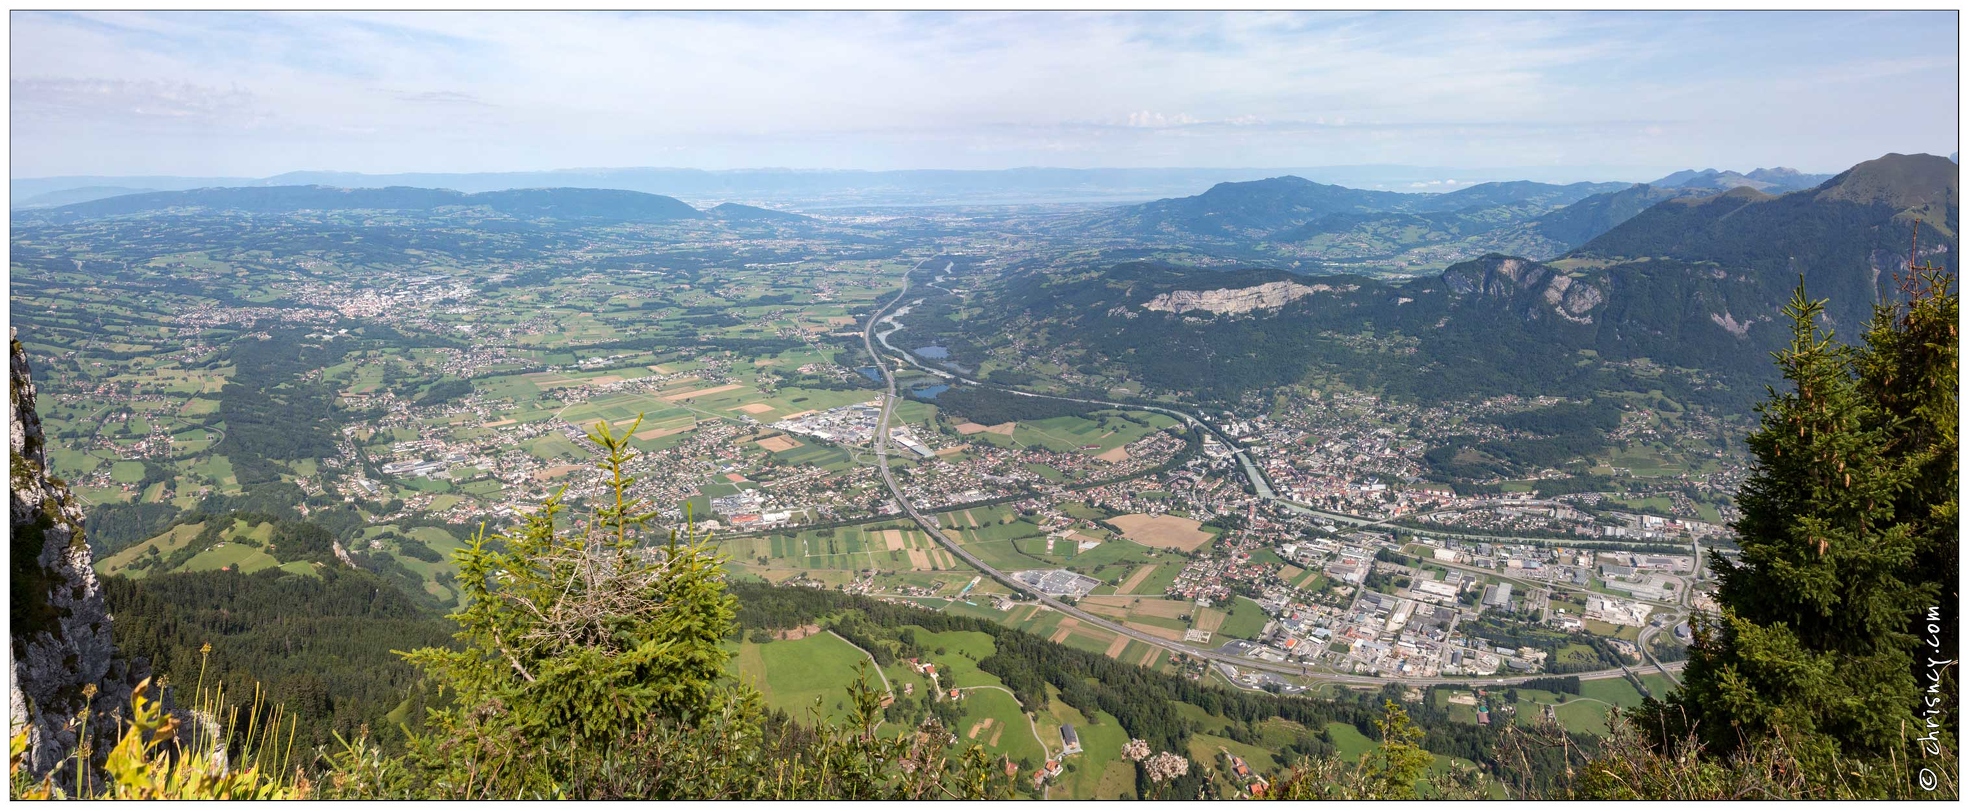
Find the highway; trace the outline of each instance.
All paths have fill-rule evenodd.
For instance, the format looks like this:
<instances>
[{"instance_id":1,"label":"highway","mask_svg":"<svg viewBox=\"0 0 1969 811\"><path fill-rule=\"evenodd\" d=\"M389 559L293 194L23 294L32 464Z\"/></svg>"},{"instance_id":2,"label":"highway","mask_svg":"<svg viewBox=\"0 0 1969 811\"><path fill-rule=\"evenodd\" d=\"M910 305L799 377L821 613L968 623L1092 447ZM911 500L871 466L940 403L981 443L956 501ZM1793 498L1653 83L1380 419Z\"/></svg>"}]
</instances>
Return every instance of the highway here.
<instances>
[{"instance_id":1,"label":"highway","mask_svg":"<svg viewBox=\"0 0 1969 811\"><path fill-rule=\"evenodd\" d=\"M899 393L891 360L876 349L875 328L909 293L913 272L940 257L932 257L917 263L902 275L902 287L892 299L871 315L863 331L864 346L882 375L886 389L873 440L877 467L889 491L907 516L949 552L987 576L1017 591L1034 594L1038 603L1089 624L1144 643L1199 659L1246 669L1366 685L1394 683L1410 685L1481 683L1511 684L1552 675L1544 673L1513 677L1442 677L1420 678L1384 677L1322 672L1316 674L1307 667L1229 654L1179 643L1088 613L1036 589L985 563L944 533L935 517L922 514L900 488L888 463L889 428ZM1157 411L1178 416L1190 424L1215 432L1211 426L1182 411L1138 405L1033 394L1006 389L1016 394ZM1238 452L1261 495L1271 491L1241 448ZM1626 667L1575 674L1584 679L1625 674ZM1373 523L1367 519L1332 514L1355 523ZM1680 663L1657 664L1662 670L1679 669Z\"/></svg>"}]
</instances>

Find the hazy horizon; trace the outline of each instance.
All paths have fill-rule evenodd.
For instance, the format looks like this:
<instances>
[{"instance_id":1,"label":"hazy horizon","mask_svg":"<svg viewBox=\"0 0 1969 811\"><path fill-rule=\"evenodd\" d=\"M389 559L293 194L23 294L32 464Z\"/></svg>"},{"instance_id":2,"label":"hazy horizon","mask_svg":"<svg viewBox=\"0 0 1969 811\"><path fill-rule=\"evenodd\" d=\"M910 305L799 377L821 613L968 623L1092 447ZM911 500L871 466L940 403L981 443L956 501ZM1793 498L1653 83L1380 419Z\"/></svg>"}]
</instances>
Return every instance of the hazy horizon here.
<instances>
[{"instance_id":1,"label":"hazy horizon","mask_svg":"<svg viewBox=\"0 0 1969 811\"><path fill-rule=\"evenodd\" d=\"M1507 168L1556 180L1644 180L1679 169L1787 167L1828 174L1889 152L1957 152L1955 12L1872 13L642 13L13 13L11 73L12 177L119 176L265 177L304 170L376 174L564 171L566 167L795 168L833 171L1397 166Z\"/></svg>"},{"instance_id":2,"label":"hazy horizon","mask_svg":"<svg viewBox=\"0 0 1969 811\"><path fill-rule=\"evenodd\" d=\"M675 165L564 166L545 168L445 171L409 169L385 171L360 171L326 167L301 167L257 175L191 175L167 173L10 175L11 180L46 180L76 178L131 178L150 177L266 180L295 175L344 175L360 177L382 177L416 175L502 175L653 172L755 173L870 174L893 173L1129 172L1299 172L1332 171L1366 172L1383 170L1395 173L1463 174L1471 178L1549 179L1541 181L1558 183L1633 180L1640 182L1683 170L1747 171L1787 168L1810 174L1834 174L1849 168L1852 164L1820 169L1775 164L1707 166L1691 164L1669 164L1642 166L1550 166L1436 167L1410 164L1360 163L1317 166L1212 166L1190 165L1084 166L1040 164L984 168L964 167L936 167L872 168L837 166L754 165L722 167ZM1492 181L1483 179L1461 179L1447 175L1437 183L1459 186ZM1889 154L1883 153L1854 161L1853 165ZM1950 157L1954 151L1939 156Z\"/></svg>"}]
</instances>

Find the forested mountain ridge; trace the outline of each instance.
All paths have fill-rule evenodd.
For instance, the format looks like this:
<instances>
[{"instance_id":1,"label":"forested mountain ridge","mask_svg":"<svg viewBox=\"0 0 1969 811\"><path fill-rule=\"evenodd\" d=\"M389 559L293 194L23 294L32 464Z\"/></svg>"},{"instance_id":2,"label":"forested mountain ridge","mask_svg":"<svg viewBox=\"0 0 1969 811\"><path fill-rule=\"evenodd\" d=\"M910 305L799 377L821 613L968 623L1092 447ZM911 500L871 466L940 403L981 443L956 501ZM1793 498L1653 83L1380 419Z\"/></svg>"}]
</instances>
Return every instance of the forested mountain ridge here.
<instances>
[{"instance_id":1,"label":"forested mountain ridge","mask_svg":"<svg viewBox=\"0 0 1969 811\"><path fill-rule=\"evenodd\" d=\"M1526 181L1507 181L1476 184L1450 192L1425 196L1414 204L1415 210L1423 212L1446 212L1501 205L1529 204L1551 207L1567 206L1592 196L1620 189L1625 183L1584 181L1561 185Z\"/></svg>"},{"instance_id":2,"label":"forested mountain ridge","mask_svg":"<svg viewBox=\"0 0 1969 811\"><path fill-rule=\"evenodd\" d=\"M257 684L271 700L295 715L301 747L334 747L336 734L350 740L366 725L373 736L392 743L402 740L398 722L419 725L427 696L415 671L392 651L422 646L449 646L457 624L429 609L382 576L338 563L321 565L312 576L271 569L247 575L236 571L178 572L134 580L118 576L103 577L103 596L115 615L113 634L119 655L144 658L158 672L184 683L206 668L211 682L224 684L235 702L249 700ZM211 642L209 656L199 649Z\"/></svg>"},{"instance_id":3,"label":"forested mountain ridge","mask_svg":"<svg viewBox=\"0 0 1969 811\"><path fill-rule=\"evenodd\" d=\"M1787 167L1758 168L1746 174L1733 171L1712 169L1679 171L1652 182L1652 186L1703 189L1725 191L1740 187L1747 187L1763 192L1775 194L1810 188L1830 179L1832 175L1803 173Z\"/></svg>"},{"instance_id":4,"label":"forested mountain ridge","mask_svg":"<svg viewBox=\"0 0 1969 811\"><path fill-rule=\"evenodd\" d=\"M1853 186L1849 178L1806 174L1780 167L1743 174L1710 170L1677 172L1647 184L1581 182L1561 185L1523 181L1483 183L1441 194L1355 189L1286 176L1253 181L1219 183L1201 194L1112 209L1075 223L1095 233L1130 239L1187 242L1251 262L1272 258L1303 268L1343 272L1363 270L1409 275L1493 252L1539 259L1556 258L1582 246L1659 203L1673 199L1705 199L1728 192L1778 194L1833 185Z\"/></svg>"},{"instance_id":5,"label":"forested mountain ridge","mask_svg":"<svg viewBox=\"0 0 1969 811\"><path fill-rule=\"evenodd\" d=\"M1938 157L1890 155L1857 166L1810 190L1775 197L1746 188L1704 197L1671 196L1558 259L1543 263L1496 253L1451 266L1440 275L1396 285L1352 276L1316 277L1334 290L1269 310L1230 317L1154 312L1146 303L1174 290L1233 290L1296 277L1283 270L1212 271L1149 263L1041 272L1000 284L976 325L978 334L1036 334L1084 352L1084 368L1112 364L1154 389L1218 398L1289 382L1318 367L1399 392L1457 394L1508 391L1606 379L1579 363L1583 349L1608 362L1639 359L1715 377L1699 385L1739 409L1760 393L1769 373L1765 358L1785 337L1771 320L1801 276L1811 294L1832 298L1827 312L1834 325L1862 324L1874 303L1895 293L1893 274L1905 265L1913 221L1921 218L1921 261L1955 267L1957 165ZM1390 334L1413 341L1411 362L1390 365L1375 358ZM1634 186L1616 193L1626 206L1667 192ZM1244 222L1268 222L1263 212L1251 212Z\"/></svg>"},{"instance_id":6,"label":"forested mountain ridge","mask_svg":"<svg viewBox=\"0 0 1969 811\"><path fill-rule=\"evenodd\" d=\"M1318 183L1290 175L1257 181L1220 183L1193 197L1166 199L1115 211L1114 222L1149 233L1167 230L1206 235L1264 235L1333 214L1377 213L1397 210L1419 195L1356 189Z\"/></svg>"},{"instance_id":7,"label":"forested mountain ridge","mask_svg":"<svg viewBox=\"0 0 1969 811\"><path fill-rule=\"evenodd\" d=\"M1831 297L1827 315L1834 325L1850 329L1864 322L1873 304L1893 292L1893 272L1905 266L1915 221L1920 220L1922 260L1954 268L1959 198L1958 166L1938 156L1892 154L1858 165L1812 189L1772 197L1745 187L1704 199L1681 198L1656 205L1565 256L1581 266L1602 262L1635 263L1658 257L1706 265L1710 277L1757 287L1759 313L1773 313L1800 276L1814 295ZM1747 309L1712 313L1720 318L1742 322Z\"/></svg>"},{"instance_id":8,"label":"forested mountain ridge","mask_svg":"<svg viewBox=\"0 0 1969 811\"><path fill-rule=\"evenodd\" d=\"M12 207L18 209L48 208L85 202L112 197L159 191L159 189L136 187L114 186L84 186L75 188L61 189L38 194L14 201Z\"/></svg>"},{"instance_id":9,"label":"forested mountain ridge","mask_svg":"<svg viewBox=\"0 0 1969 811\"><path fill-rule=\"evenodd\" d=\"M674 198L640 192L605 189L565 188L515 189L468 194L447 189L397 187L352 189L312 185L194 189L122 195L35 211L24 216L61 222L158 212L174 209L198 209L256 214L287 213L306 211L382 210L427 212L442 208L485 208L495 213L519 218L590 219L635 222L659 222L702 218L707 215Z\"/></svg>"},{"instance_id":10,"label":"forested mountain ridge","mask_svg":"<svg viewBox=\"0 0 1969 811\"><path fill-rule=\"evenodd\" d=\"M1104 224L1149 233L1173 233L1296 241L1341 230L1378 215L1443 215L1459 213L1468 218L1487 208L1511 207L1550 210L1599 193L1621 188L1623 184L1577 183L1564 186L1526 181L1485 183L1443 194L1410 193L1356 189L1314 182L1293 175L1255 181L1219 183L1199 196L1166 199L1111 211Z\"/></svg>"},{"instance_id":11,"label":"forested mountain ridge","mask_svg":"<svg viewBox=\"0 0 1969 811\"><path fill-rule=\"evenodd\" d=\"M1256 181L1220 183L1201 194L1106 210L1066 220L1071 229L1122 241L1178 244L1208 253L1252 261L1289 261L1295 267L1343 272L1433 273L1456 261L1494 251L1541 256L1554 256L1569 248L1525 227L1530 222L1583 199L1624 188L1628 184L1583 182L1561 185L1524 181L1481 183L1445 193L1399 192L1350 188L1285 176Z\"/></svg>"},{"instance_id":12,"label":"forested mountain ridge","mask_svg":"<svg viewBox=\"0 0 1969 811\"><path fill-rule=\"evenodd\" d=\"M1560 253L1572 250L1609 231L1660 202L1681 197L1704 197L1717 193L1713 190L1637 184L1626 188L1585 198L1545 215L1522 227L1561 247Z\"/></svg>"}]
</instances>

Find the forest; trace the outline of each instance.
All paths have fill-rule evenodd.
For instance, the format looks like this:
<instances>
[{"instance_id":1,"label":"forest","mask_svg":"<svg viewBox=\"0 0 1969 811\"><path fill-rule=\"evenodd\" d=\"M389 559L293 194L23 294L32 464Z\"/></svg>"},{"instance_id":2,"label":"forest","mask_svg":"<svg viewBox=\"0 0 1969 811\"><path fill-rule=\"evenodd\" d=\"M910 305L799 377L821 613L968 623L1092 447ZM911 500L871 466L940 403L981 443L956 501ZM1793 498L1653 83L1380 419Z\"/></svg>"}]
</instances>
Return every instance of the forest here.
<instances>
[{"instance_id":1,"label":"forest","mask_svg":"<svg viewBox=\"0 0 1969 811\"><path fill-rule=\"evenodd\" d=\"M363 728L392 747L404 740L400 724L420 724L426 697L416 671L394 651L453 644L454 623L419 605L378 576L341 566L322 566L314 577L270 569L250 575L219 571L156 574L137 581L115 576L101 578L105 602L115 617L113 636L119 652L184 690L204 678L207 686L223 682L231 705L250 709L259 690L266 706L282 705L300 722L298 747L335 747L337 734L352 740Z\"/></svg>"}]
</instances>

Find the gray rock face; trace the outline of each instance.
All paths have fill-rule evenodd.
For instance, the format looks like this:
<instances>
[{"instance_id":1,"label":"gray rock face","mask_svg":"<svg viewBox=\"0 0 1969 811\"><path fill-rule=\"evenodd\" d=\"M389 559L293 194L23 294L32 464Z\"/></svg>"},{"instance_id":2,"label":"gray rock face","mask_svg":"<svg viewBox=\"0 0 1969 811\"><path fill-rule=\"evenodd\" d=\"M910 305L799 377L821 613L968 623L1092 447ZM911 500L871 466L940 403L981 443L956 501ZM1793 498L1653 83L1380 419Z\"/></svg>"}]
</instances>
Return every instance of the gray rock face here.
<instances>
[{"instance_id":1,"label":"gray rock face","mask_svg":"<svg viewBox=\"0 0 1969 811\"><path fill-rule=\"evenodd\" d=\"M1568 321L1584 324L1593 323L1591 312L1605 302L1605 292L1589 282L1571 277L1549 266L1514 257L1489 256L1451 268L1443 276L1443 282L1456 294L1494 300L1514 305L1519 315L1527 319L1539 317L1547 312Z\"/></svg>"},{"instance_id":2,"label":"gray rock face","mask_svg":"<svg viewBox=\"0 0 1969 811\"><path fill-rule=\"evenodd\" d=\"M1742 321L1737 321L1727 310L1719 314L1712 313L1710 317L1713 322L1737 337L1744 337L1756 319L1749 319Z\"/></svg>"},{"instance_id":3,"label":"gray rock face","mask_svg":"<svg viewBox=\"0 0 1969 811\"><path fill-rule=\"evenodd\" d=\"M82 507L66 485L48 476L42 427L35 409L35 391L22 344L11 339L10 382L10 493L11 529L9 544L11 566L10 659L12 674L10 717L13 731L28 730L27 767L36 775L46 774L74 751L78 734L69 724L85 707L93 704L90 730L111 728L110 716L130 692L114 657L109 617L92 567L94 558L84 539ZM96 685L94 702L85 699L84 687Z\"/></svg>"},{"instance_id":4,"label":"gray rock face","mask_svg":"<svg viewBox=\"0 0 1969 811\"><path fill-rule=\"evenodd\" d=\"M1560 317L1580 323L1591 323L1592 317L1586 314L1604 301L1604 296L1598 288L1586 283L1578 283L1568 276L1558 275L1552 278L1543 292L1543 298Z\"/></svg>"},{"instance_id":5,"label":"gray rock face","mask_svg":"<svg viewBox=\"0 0 1969 811\"><path fill-rule=\"evenodd\" d=\"M1272 310L1280 308L1291 302L1317 293L1358 289L1352 285L1337 288L1326 284L1305 285L1292 282L1278 281L1242 288L1232 288L1198 291L1175 291L1159 295L1141 305L1147 310L1179 314L1199 310L1221 315L1235 315L1261 310Z\"/></svg>"},{"instance_id":6,"label":"gray rock face","mask_svg":"<svg viewBox=\"0 0 1969 811\"><path fill-rule=\"evenodd\" d=\"M1514 257L1487 257L1451 268L1442 278L1455 293L1501 299L1513 298L1521 289L1529 288L1544 281L1552 275L1551 269L1541 264Z\"/></svg>"}]
</instances>

